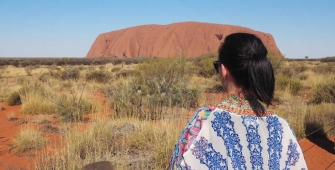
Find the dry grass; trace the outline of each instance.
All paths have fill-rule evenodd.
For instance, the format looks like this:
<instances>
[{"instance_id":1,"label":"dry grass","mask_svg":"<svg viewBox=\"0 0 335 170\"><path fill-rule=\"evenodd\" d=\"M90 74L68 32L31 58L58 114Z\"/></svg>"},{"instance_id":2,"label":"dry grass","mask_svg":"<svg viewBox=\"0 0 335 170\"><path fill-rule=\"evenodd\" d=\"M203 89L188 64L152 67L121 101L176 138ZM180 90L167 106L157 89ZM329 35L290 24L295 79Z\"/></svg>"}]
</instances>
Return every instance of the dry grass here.
<instances>
[{"instance_id":1,"label":"dry grass","mask_svg":"<svg viewBox=\"0 0 335 170\"><path fill-rule=\"evenodd\" d=\"M74 169L79 168L87 164L99 161L110 161L119 169L141 168L144 169L166 169L168 161L176 139L180 132L183 123L167 121L159 121L154 124L150 121L140 121L135 118L129 118L125 119L119 119L113 120L111 119L95 121L91 125L86 131L69 130L64 137L65 145L61 150L56 150L56 155L52 156L42 156L38 165L39 169Z\"/></svg>"},{"instance_id":2,"label":"dry grass","mask_svg":"<svg viewBox=\"0 0 335 170\"><path fill-rule=\"evenodd\" d=\"M17 134L13 140L14 148L14 152L17 154L31 150L38 150L42 149L47 145L45 137L38 131L31 128L26 128L28 129L23 129Z\"/></svg>"},{"instance_id":3,"label":"dry grass","mask_svg":"<svg viewBox=\"0 0 335 170\"><path fill-rule=\"evenodd\" d=\"M20 113L26 115L30 115L49 114L53 114L55 111L57 107L58 106L54 103L48 100L46 100L45 96L44 98L41 94L32 92L33 93L28 93L24 98L23 96L22 103L23 103L21 109L20 108Z\"/></svg>"},{"instance_id":4,"label":"dry grass","mask_svg":"<svg viewBox=\"0 0 335 170\"><path fill-rule=\"evenodd\" d=\"M22 103L21 114L37 115L33 122L41 124L49 121L49 114L58 114L67 119L69 115L71 122L63 122L58 130L61 138L54 147L44 148L36 161L36 169L79 169L85 165L99 161L111 161L119 169L166 169L171 154L178 137L188 118L184 112L191 113L196 109L179 104L193 98L185 98L193 94L183 92L198 88L201 94L195 97L198 107L220 102L209 95L204 95L203 91L216 88L219 84L216 76L211 76L211 70L207 61L202 64L208 64L207 76L199 76L199 67L192 67L196 61L183 61L182 65L165 64L170 60L166 58L164 61L155 65L145 64L139 67L135 64L123 64L115 65L110 63L100 66L76 66L80 70L78 80L61 80L51 77L47 77L42 81L37 80L43 73L47 73L45 67L32 69L28 83L24 78L20 80L12 78L1 78L0 91L7 93L0 95L8 97L9 92L17 91L31 81L38 81L45 91L39 92L26 90L22 96ZM275 92L276 105L270 107L278 115L286 119L293 128L298 138L301 139L314 130L321 128L322 135L334 135L334 131L329 131L328 120L334 120L334 102L314 104L308 102L312 97L312 90L319 84L326 81L330 74L325 74L329 68L322 70L323 66L335 67L335 65L314 61L276 61L276 76L291 76L289 81L281 88L277 88ZM83 128L83 123L71 121L76 119L81 121L84 114L100 111L95 104L94 94L102 89L109 90L110 103L104 102L104 104L112 104L111 117L100 117L99 113L91 119L89 126ZM17 153L40 148L29 147L20 141L36 140L36 136L44 140L40 146L47 146L44 138L38 131L30 129L20 131L15 145L27 149L18 149ZM101 70L116 78L108 85L99 81L87 82L84 76L93 70L97 71ZM67 70L74 66L51 66L46 69L56 72ZM9 77L7 69L18 69L18 71L12 70L15 76L22 69L13 67L4 69L2 76ZM131 76L115 76L125 71L134 71ZM176 105L165 101L164 97L175 101ZM296 88L293 87L291 79L297 80ZM154 111L164 116L152 116ZM168 67L176 67L172 72ZM222 94L212 94L216 98ZM181 81L177 81L182 73ZM138 79L134 85L134 77ZM289 67L293 69L283 69Z\"/></svg>"}]
</instances>

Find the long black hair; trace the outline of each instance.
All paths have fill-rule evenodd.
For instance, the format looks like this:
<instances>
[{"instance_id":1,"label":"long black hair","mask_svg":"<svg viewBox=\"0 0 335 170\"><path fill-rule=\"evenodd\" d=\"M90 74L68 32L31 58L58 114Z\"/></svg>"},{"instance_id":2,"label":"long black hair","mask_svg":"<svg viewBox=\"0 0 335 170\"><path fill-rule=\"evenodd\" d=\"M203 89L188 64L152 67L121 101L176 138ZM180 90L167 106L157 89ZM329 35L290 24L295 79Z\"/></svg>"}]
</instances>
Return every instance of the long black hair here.
<instances>
[{"instance_id":1,"label":"long black hair","mask_svg":"<svg viewBox=\"0 0 335 170\"><path fill-rule=\"evenodd\" d=\"M267 49L259 38L253 34L245 33L235 33L227 36L224 41L219 50L219 61L228 69L235 80L235 83L243 88L243 89L252 90L259 101L263 102L268 105L271 104L272 98L273 100L275 81L273 68L270 62L267 58Z\"/></svg>"}]
</instances>

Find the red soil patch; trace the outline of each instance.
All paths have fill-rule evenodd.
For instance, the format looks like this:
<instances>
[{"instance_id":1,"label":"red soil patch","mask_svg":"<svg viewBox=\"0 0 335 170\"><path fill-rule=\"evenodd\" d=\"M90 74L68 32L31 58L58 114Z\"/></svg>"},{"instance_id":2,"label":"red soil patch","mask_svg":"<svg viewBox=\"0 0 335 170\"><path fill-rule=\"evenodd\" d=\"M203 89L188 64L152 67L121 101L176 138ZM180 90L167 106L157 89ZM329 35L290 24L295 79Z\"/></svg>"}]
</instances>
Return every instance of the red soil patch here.
<instances>
[{"instance_id":1,"label":"red soil patch","mask_svg":"<svg viewBox=\"0 0 335 170\"><path fill-rule=\"evenodd\" d=\"M7 104L3 103L2 103L5 107L6 110L0 110L0 169L7 169L14 168L12 169L21 168L26 168L32 166L31 161L32 163L32 157L22 156L15 155L15 154L11 152L12 147L13 148L12 144L12 140L19 131L21 129L20 125L16 125L18 121L8 121L7 119L7 115L11 113L14 113L16 117L19 117L19 111L21 107L22 106L8 106Z\"/></svg>"},{"instance_id":2,"label":"red soil patch","mask_svg":"<svg viewBox=\"0 0 335 170\"><path fill-rule=\"evenodd\" d=\"M166 25L142 25L101 34L98 36L92 45L86 57L88 58L99 57L135 57L139 56L152 57L162 57L177 56L180 54L190 57L195 57L209 53L216 52L226 36L232 33L243 32L256 34L260 38L270 51L276 52L280 52L271 34L257 31L244 27L229 25L207 23L195 22L182 22Z\"/></svg>"}]
</instances>

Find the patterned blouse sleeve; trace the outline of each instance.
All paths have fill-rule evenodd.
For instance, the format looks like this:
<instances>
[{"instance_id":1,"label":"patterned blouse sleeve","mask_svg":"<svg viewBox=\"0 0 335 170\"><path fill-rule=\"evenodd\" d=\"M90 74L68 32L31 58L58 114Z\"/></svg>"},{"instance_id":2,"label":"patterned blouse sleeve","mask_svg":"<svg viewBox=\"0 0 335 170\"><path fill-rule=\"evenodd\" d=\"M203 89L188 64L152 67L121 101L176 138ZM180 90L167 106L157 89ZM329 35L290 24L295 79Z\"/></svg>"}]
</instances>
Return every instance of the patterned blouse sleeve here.
<instances>
[{"instance_id":1,"label":"patterned blouse sleeve","mask_svg":"<svg viewBox=\"0 0 335 170\"><path fill-rule=\"evenodd\" d=\"M198 109L186 125L179 137L178 140L177 144L175 146L174 151L170 159L170 162L169 169L184 169L182 164L183 160L183 154L187 151L189 147L196 138L202 127L203 122L207 119L211 112L212 112L213 108L207 107L203 108Z\"/></svg>"}]
</instances>

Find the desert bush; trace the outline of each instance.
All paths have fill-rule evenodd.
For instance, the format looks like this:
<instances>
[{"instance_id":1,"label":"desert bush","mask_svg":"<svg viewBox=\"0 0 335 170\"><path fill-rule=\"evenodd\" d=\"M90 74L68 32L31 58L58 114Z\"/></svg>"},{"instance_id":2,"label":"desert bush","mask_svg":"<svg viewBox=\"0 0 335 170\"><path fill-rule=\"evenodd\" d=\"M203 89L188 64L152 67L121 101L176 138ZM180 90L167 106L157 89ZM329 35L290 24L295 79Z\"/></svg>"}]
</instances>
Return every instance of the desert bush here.
<instances>
[{"instance_id":1,"label":"desert bush","mask_svg":"<svg viewBox=\"0 0 335 170\"><path fill-rule=\"evenodd\" d=\"M283 55L282 55L279 53L277 53L269 51L267 57L271 63L273 67L275 73L278 73L283 64L284 59Z\"/></svg>"},{"instance_id":2,"label":"desert bush","mask_svg":"<svg viewBox=\"0 0 335 170\"><path fill-rule=\"evenodd\" d=\"M17 67L21 66L20 65L20 61L18 60L12 60L11 62L10 60L10 65Z\"/></svg>"},{"instance_id":3,"label":"desert bush","mask_svg":"<svg viewBox=\"0 0 335 170\"><path fill-rule=\"evenodd\" d=\"M45 95L50 95L50 92L40 84L37 82L32 82L34 83L29 83L25 84L19 89L19 93L21 98L22 104L20 111L21 114L29 115L46 114L51 114L55 112L56 105L48 100L47 101Z\"/></svg>"},{"instance_id":4,"label":"desert bush","mask_svg":"<svg viewBox=\"0 0 335 170\"><path fill-rule=\"evenodd\" d=\"M319 60L322 62L335 62L335 56L329 56L331 57L326 57Z\"/></svg>"},{"instance_id":5,"label":"desert bush","mask_svg":"<svg viewBox=\"0 0 335 170\"><path fill-rule=\"evenodd\" d=\"M15 91L11 93L10 93L6 101L6 103L10 106L18 105L22 104L21 100L20 93L19 91Z\"/></svg>"},{"instance_id":6,"label":"desert bush","mask_svg":"<svg viewBox=\"0 0 335 170\"><path fill-rule=\"evenodd\" d=\"M308 71L308 67L303 64L299 64L298 66L293 67L295 71L296 72L301 73L306 71L307 69Z\"/></svg>"},{"instance_id":7,"label":"desert bush","mask_svg":"<svg viewBox=\"0 0 335 170\"><path fill-rule=\"evenodd\" d=\"M189 68L183 63L187 62L182 58L166 58L164 59L157 59L144 63L138 65L135 69L133 79L128 83L122 83L106 88L105 93L112 103L112 109L116 112L115 116L138 116L142 119L157 119L161 118L165 106L176 106L188 108L197 106L199 97L202 93L201 89L196 87L192 88L187 88L190 77L187 73Z\"/></svg>"},{"instance_id":8,"label":"desert bush","mask_svg":"<svg viewBox=\"0 0 335 170\"><path fill-rule=\"evenodd\" d=\"M40 94L42 93L40 93L31 92L23 97L22 98L22 106L20 110L20 113L24 115L32 115L47 114L51 114L55 113L57 106L55 103L53 103L45 98L45 97Z\"/></svg>"},{"instance_id":9,"label":"desert bush","mask_svg":"<svg viewBox=\"0 0 335 170\"><path fill-rule=\"evenodd\" d=\"M131 76L132 74L133 76L133 71L131 70L123 70L121 71L120 71L117 73L115 75L116 78L127 77Z\"/></svg>"},{"instance_id":10,"label":"desert bush","mask_svg":"<svg viewBox=\"0 0 335 170\"><path fill-rule=\"evenodd\" d=\"M75 68L68 68L68 69L56 71L50 71L50 74L51 76L61 80L75 80L77 81L80 77L80 73L79 69Z\"/></svg>"},{"instance_id":11,"label":"desert bush","mask_svg":"<svg viewBox=\"0 0 335 170\"><path fill-rule=\"evenodd\" d=\"M25 97L30 94L40 94L45 92L45 88L40 84L37 82L32 82L28 81L24 83L23 83L21 88L19 90L20 95L23 97Z\"/></svg>"},{"instance_id":12,"label":"desert bush","mask_svg":"<svg viewBox=\"0 0 335 170\"><path fill-rule=\"evenodd\" d=\"M46 145L46 140L44 136L39 132L33 129L22 129L19 133L19 134L14 137L13 142L13 143L15 147L14 149L15 153L19 153L24 152L31 150L36 150L43 149Z\"/></svg>"},{"instance_id":13,"label":"desert bush","mask_svg":"<svg viewBox=\"0 0 335 170\"><path fill-rule=\"evenodd\" d=\"M100 83L106 83L111 80L112 76L111 77L111 73L109 73L103 70L96 70L88 72L86 74L86 80L89 81L94 81Z\"/></svg>"},{"instance_id":14,"label":"desert bush","mask_svg":"<svg viewBox=\"0 0 335 170\"><path fill-rule=\"evenodd\" d=\"M34 68L33 66L25 66L24 68L28 76L32 76L32 74L31 73Z\"/></svg>"},{"instance_id":15,"label":"desert bush","mask_svg":"<svg viewBox=\"0 0 335 170\"><path fill-rule=\"evenodd\" d=\"M0 66L6 66L10 64L11 63L7 60L2 58L0 58Z\"/></svg>"},{"instance_id":16,"label":"desert bush","mask_svg":"<svg viewBox=\"0 0 335 170\"><path fill-rule=\"evenodd\" d=\"M50 73L44 73L40 75L39 78L40 81L45 83L49 81L51 77Z\"/></svg>"},{"instance_id":17,"label":"desert bush","mask_svg":"<svg viewBox=\"0 0 335 170\"><path fill-rule=\"evenodd\" d=\"M284 67L283 69L282 67L281 73L285 76L289 78L292 78L296 76L297 74L295 70L293 68L289 67Z\"/></svg>"},{"instance_id":18,"label":"desert bush","mask_svg":"<svg viewBox=\"0 0 335 170\"><path fill-rule=\"evenodd\" d=\"M308 74L302 73L301 73L297 75L297 78L300 80L306 80L308 78Z\"/></svg>"},{"instance_id":19,"label":"desert bush","mask_svg":"<svg viewBox=\"0 0 335 170\"><path fill-rule=\"evenodd\" d=\"M134 79L141 91L142 90L143 94L160 94L165 93L167 98L168 97L173 94L177 94L179 92L186 92L187 83L190 79L189 71L189 65L186 64L186 58L166 58L164 59L155 59L138 65L134 70Z\"/></svg>"},{"instance_id":20,"label":"desert bush","mask_svg":"<svg viewBox=\"0 0 335 170\"><path fill-rule=\"evenodd\" d=\"M214 68L213 63L215 61L219 58L218 57L217 55L213 55L209 57L207 57L205 58L200 60L199 65L200 69L199 71L199 75L200 75L204 77L211 77L217 74Z\"/></svg>"},{"instance_id":21,"label":"desert bush","mask_svg":"<svg viewBox=\"0 0 335 170\"><path fill-rule=\"evenodd\" d=\"M314 87L312 94L313 98L314 99L312 99L314 103L329 102L335 103L335 77L332 77L330 78L324 82L319 83L316 87Z\"/></svg>"},{"instance_id":22,"label":"desert bush","mask_svg":"<svg viewBox=\"0 0 335 170\"><path fill-rule=\"evenodd\" d=\"M312 68L312 71L316 73L323 74L332 74L333 72L333 68L332 66L320 65L318 66L316 66Z\"/></svg>"},{"instance_id":23,"label":"desert bush","mask_svg":"<svg viewBox=\"0 0 335 170\"><path fill-rule=\"evenodd\" d=\"M22 60L24 61L20 62L21 67L26 67L36 65L36 62L32 60L26 59L27 60Z\"/></svg>"},{"instance_id":24,"label":"desert bush","mask_svg":"<svg viewBox=\"0 0 335 170\"><path fill-rule=\"evenodd\" d=\"M295 79L284 76L277 76L276 79L276 88L282 90L286 89L287 87L293 95L296 95L303 86L301 81L299 79Z\"/></svg>"},{"instance_id":25,"label":"desert bush","mask_svg":"<svg viewBox=\"0 0 335 170\"><path fill-rule=\"evenodd\" d=\"M63 121L82 121L83 119L83 114L92 113L97 110L96 106L91 102L88 100L82 98L70 96L71 95L60 94L62 95L56 96L54 101L56 101L57 105L55 112L61 116Z\"/></svg>"},{"instance_id":26,"label":"desert bush","mask_svg":"<svg viewBox=\"0 0 335 170\"><path fill-rule=\"evenodd\" d=\"M61 83L61 88L69 88L73 87L73 82L71 81L64 81L62 82Z\"/></svg>"}]
</instances>

